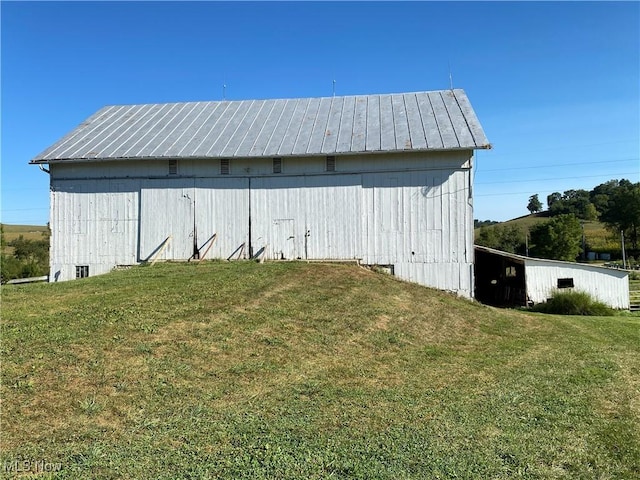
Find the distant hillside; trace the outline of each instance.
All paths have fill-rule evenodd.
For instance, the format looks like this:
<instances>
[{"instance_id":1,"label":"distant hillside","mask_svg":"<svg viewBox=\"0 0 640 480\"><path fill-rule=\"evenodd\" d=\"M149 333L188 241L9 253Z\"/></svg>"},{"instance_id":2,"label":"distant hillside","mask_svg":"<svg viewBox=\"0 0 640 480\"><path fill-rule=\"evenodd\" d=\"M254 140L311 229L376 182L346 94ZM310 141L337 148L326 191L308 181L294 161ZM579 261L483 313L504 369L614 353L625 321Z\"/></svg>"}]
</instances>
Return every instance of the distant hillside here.
<instances>
[{"instance_id":1,"label":"distant hillside","mask_svg":"<svg viewBox=\"0 0 640 480\"><path fill-rule=\"evenodd\" d=\"M586 243L593 249L597 251L605 251L607 250L616 251L620 250L620 242L619 238L608 231L603 223L596 221L583 221ZM535 214L527 215L492 225L475 229L475 235L477 236L481 228L494 228L504 226L516 226L524 233L528 231L534 225L545 222L550 218L548 212L543 212Z\"/></svg>"},{"instance_id":2,"label":"distant hillside","mask_svg":"<svg viewBox=\"0 0 640 480\"><path fill-rule=\"evenodd\" d=\"M3 233L6 242L10 242L21 235L26 239L31 240L40 240L47 231L48 227L47 226L27 225L21 225L1 224Z\"/></svg>"}]
</instances>

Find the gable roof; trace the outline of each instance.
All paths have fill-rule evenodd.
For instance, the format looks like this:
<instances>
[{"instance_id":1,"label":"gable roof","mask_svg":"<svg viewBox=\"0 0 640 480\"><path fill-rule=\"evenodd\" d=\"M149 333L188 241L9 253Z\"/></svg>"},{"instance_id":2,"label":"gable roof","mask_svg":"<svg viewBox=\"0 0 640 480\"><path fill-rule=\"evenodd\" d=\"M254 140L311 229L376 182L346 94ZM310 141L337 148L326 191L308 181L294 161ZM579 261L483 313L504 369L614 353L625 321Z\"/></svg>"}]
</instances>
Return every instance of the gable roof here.
<instances>
[{"instance_id":1,"label":"gable roof","mask_svg":"<svg viewBox=\"0 0 640 480\"><path fill-rule=\"evenodd\" d=\"M30 163L52 163L66 161L157 158L200 158L275 157L387 152L474 149L491 148L463 89L439 91L377 95L290 99L199 102L114 106L104 107L60 140L33 159Z\"/></svg>"}]
</instances>

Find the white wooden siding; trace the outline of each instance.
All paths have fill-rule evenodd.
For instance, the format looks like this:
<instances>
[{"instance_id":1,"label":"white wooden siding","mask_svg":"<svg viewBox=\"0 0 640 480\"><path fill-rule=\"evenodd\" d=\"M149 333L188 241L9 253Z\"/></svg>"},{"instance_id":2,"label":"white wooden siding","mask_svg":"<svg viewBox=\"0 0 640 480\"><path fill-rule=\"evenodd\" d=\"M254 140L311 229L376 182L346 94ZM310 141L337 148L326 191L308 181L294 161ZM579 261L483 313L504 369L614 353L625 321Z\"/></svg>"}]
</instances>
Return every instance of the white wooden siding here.
<instances>
[{"instance_id":1,"label":"white wooden siding","mask_svg":"<svg viewBox=\"0 0 640 480\"><path fill-rule=\"evenodd\" d=\"M74 279L76 265L90 265L90 275L107 272L116 265L130 265L153 258L170 235L172 239L158 257L165 260L187 260L194 254L194 244L202 252L213 235L218 235L206 258L226 258L236 251L249 255L249 214L251 218L251 243L254 255L262 249L267 259L357 259L366 264L392 265L399 278L472 296L472 208L469 191L471 152L454 152L340 156L336 158L336 172L325 172L325 157L283 158L283 174L272 174L272 159L231 159L231 175L220 175L218 161L182 160L178 161L178 175L169 175L167 160L142 160L134 162L105 162L98 164L52 164L52 275L58 273L52 280ZM331 112L327 111L325 120L332 123Z\"/></svg>"},{"instance_id":2,"label":"white wooden siding","mask_svg":"<svg viewBox=\"0 0 640 480\"><path fill-rule=\"evenodd\" d=\"M571 290L586 292L598 300L616 309L629 309L629 285L627 272L595 267L587 265L564 263L534 259L525 259L525 270L527 293L530 299L535 303L540 303L549 299L557 288L558 279L573 278L574 286Z\"/></svg>"}]
</instances>

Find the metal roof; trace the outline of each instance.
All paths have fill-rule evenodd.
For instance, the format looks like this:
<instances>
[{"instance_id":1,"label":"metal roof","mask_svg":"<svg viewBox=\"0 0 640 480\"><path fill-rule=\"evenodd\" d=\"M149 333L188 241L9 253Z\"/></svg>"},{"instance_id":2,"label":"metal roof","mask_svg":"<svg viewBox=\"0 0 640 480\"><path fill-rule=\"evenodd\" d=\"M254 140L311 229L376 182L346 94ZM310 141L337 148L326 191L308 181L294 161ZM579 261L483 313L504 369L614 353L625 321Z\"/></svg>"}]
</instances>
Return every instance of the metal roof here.
<instances>
[{"instance_id":1,"label":"metal roof","mask_svg":"<svg viewBox=\"0 0 640 480\"><path fill-rule=\"evenodd\" d=\"M491 148L463 89L378 95L268 100L222 101L115 106L104 107L56 143L34 158L30 163L52 163L64 161L155 158L199 158L274 157L388 152Z\"/></svg>"},{"instance_id":2,"label":"metal roof","mask_svg":"<svg viewBox=\"0 0 640 480\"><path fill-rule=\"evenodd\" d=\"M599 265L593 265L582 263L558 260L546 259L534 257L529 257L517 254L507 252L479 245L474 245L474 250L511 259L523 265L535 263L544 263L554 265L561 265L599 272L612 274L616 276L624 275L624 273L628 274L629 272L623 270L615 269Z\"/></svg>"}]
</instances>

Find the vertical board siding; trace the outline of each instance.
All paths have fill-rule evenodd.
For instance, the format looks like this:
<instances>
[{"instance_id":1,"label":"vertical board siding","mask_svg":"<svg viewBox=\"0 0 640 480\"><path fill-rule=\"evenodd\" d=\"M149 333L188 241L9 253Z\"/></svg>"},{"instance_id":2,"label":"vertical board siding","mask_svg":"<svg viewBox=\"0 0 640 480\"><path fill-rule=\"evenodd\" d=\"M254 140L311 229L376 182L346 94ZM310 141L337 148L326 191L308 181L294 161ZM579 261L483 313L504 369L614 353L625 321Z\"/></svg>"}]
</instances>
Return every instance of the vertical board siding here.
<instances>
[{"instance_id":1,"label":"vertical board siding","mask_svg":"<svg viewBox=\"0 0 640 480\"><path fill-rule=\"evenodd\" d=\"M169 179L165 180L147 180L142 182L140 205L140 250L139 257L140 261L147 261L153 258L164 260L186 260L192 256L194 244L194 210L195 189L193 179ZM163 251L162 246L168 237L172 237Z\"/></svg>"},{"instance_id":2,"label":"vertical board siding","mask_svg":"<svg viewBox=\"0 0 640 480\"><path fill-rule=\"evenodd\" d=\"M216 234L216 239L207 253L206 259L226 259L244 244L248 243L249 205L249 193L248 186L249 182L247 178L231 178L227 179L196 179L195 183L196 191L196 218L198 246L202 255L209 244L205 243L211 240L212 236ZM248 256L248 248L245 248L244 254Z\"/></svg>"},{"instance_id":3,"label":"vertical board siding","mask_svg":"<svg viewBox=\"0 0 640 480\"><path fill-rule=\"evenodd\" d=\"M179 173L190 172L194 177L165 175L161 178L118 178L115 172L130 173L122 163L101 167L114 178L89 180L85 178L56 180L56 176L89 173L90 167L56 166L52 174L52 273L60 271L57 280L75 278L75 265L90 265L90 275L108 271L116 265L134 264L156 257L165 260L188 260L194 253L194 244L202 253L215 233L216 239L206 259L227 258L244 244L243 258L249 255L249 214L251 218L251 240L254 254L263 251L266 259L357 259L366 264L392 265L400 278L468 296L472 296L472 235L468 231L473 213L469 198L470 172L466 168L471 153L385 157L367 156L339 157L342 169L370 171L366 173L339 173L304 175L305 170L324 169L324 159L287 158L283 163L283 175L211 177L211 162L179 160ZM233 172L270 172L271 161L255 159L244 163L233 160ZM166 167L166 161L131 164L133 171L143 172L145 165L156 165L162 172ZM158 256L163 243L170 235L172 240ZM394 158L395 170L389 170L389 158ZM289 168L300 173L287 173Z\"/></svg>"},{"instance_id":4,"label":"vertical board siding","mask_svg":"<svg viewBox=\"0 0 640 480\"><path fill-rule=\"evenodd\" d=\"M571 290L587 292L596 299L614 308L629 309L629 285L627 272L621 271L600 269L596 270L592 267L575 264L562 264L555 262L541 260L525 259L525 272L527 293L531 301L538 303L546 301L557 288L557 279L562 278L573 278L574 286Z\"/></svg>"},{"instance_id":5,"label":"vertical board siding","mask_svg":"<svg viewBox=\"0 0 640 480\"><path fill-rule=\"evenodd\" d=\"M138 223L138 181L122 180L115 182L107 180L96 180L81 186L74 182L52 182L50 226L51 230L50 275L52 281L75 279L75 265L90 265L90 275L107 272L117 265L131 265L137 263Z\"/></svg>"}]
</instances>

